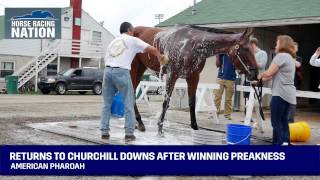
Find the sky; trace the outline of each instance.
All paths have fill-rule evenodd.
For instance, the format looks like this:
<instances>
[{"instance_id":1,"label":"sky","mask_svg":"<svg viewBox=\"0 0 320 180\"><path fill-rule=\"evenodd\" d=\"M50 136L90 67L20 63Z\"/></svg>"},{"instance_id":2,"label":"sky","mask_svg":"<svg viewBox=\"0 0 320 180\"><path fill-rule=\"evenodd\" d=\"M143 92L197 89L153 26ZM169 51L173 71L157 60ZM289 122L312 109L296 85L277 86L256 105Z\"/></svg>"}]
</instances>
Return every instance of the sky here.
<instances>
[{"instance_id":1,"label":"sky","mask_svg":"<svg viewBox=\"0 0 320 180\"><path fill-rule=\"evenodd\" d=\"M110 31L115 36L119 35L119 27L122 22L125 21L131 22L134 26L154 26L159 23L155 18L154 14L164 14L164 18L162 21L169 18L174 15L193 5L193 0L83 0L82 8L87 12L95 19L99 22L104 21L104 27ZM4 8L7 7L65 7L69 6L69 0L0 0L0 15L4 15ZM197 0L198 3L200 0Z\"/></svg>"}]
</instances>

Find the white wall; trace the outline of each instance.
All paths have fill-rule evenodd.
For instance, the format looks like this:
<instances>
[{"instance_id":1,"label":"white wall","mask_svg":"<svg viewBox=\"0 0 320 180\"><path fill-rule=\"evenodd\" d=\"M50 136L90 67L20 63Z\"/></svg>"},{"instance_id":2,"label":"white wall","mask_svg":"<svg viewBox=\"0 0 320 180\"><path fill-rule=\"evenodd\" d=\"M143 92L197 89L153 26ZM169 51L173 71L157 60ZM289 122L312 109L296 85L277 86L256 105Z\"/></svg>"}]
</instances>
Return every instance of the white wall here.
<instances>
[{"instance_id":1,"label":"white wall","mask_svg":"<svg viewBox=\"0 0 320 180\"><path fill-rule=\"evenodd\" d=\"M62 29L61 33L62 33L61 35L62 39L72 39L72 25L73 19L72 21L73 13L73 12L71 8L66 8L62 10L61 25ZM64 18L67 17L70 19L67 21L65 21Z\"/></svg>"},{"instance_id":2,"label":"white wall","mask_svg":"<svg viewBox=\"0 0 320 180\"><path fill-rule=\"evenodd\" d=\"M216 60L215 56L211 57L209 57L206 61L204 68L200 74L200 83L216 83L216 81L218 73L218 69L215 64Z\"/></svg>"},{"instance_id":3,"label":"white wall","mask_svg":"<svg viewBox=\"0 0 320 180\"><path fill-rule=\"evenodd\" d=\"M29 61L30 61L32 57L28 56L23 56L7 55L0 55L0 62L14 62L14 71L17 71L18 70L23 66ZM5 78L0 78L0 89L4 88L5 84Z\"/></svg>"},{"instance_id":4,"label":"white wall","mask_svg":"<svg viewBox=\"0 0 320 180\"><path fill-rule=\"evenodd\" d=\"M27 40L23 39L19 40L7 39L3 39L1 40L0 41L0 54L7 55L12 55L31 56L35 56L39 54L40 53L41 45L41 41L36 39L34 40Z\"/></svg>"},{"instance_id":5,"label":"white wall","mask_svg":"<svg viewBox=\"0 0 320 180\"><path fill-rule=\"evenodd\" d=\"M200 74L200 78L199 83L216 83L216 81L218 73L218 69L215 64L216 60L215 56L207 58L206 63L201 73ZM183 93L181 93L183 91L179 90L181 92L179 93L175 92L174 91L172 95L171 104L173 107L185 109L183 108L189 108L188 101L188 96L187 92ZM211 98L210 99L209 94L206 94L206 96L204 99L204 101L208 104L212 103L213 102L209 102ZM224 109L224 95L222 99L222 104L221 109ZM184 82L185 84L186 80L184 79L178 79L178 82Z\"/></svg>"},{"instance_id":6,"label":"white wall","mask_svg":"<svg viewBox=\"0 0 320 180\"><path fill-rule=\"evenodd\" d=\"M101 25L86 12L84 11L82 11L82 19L81 23L82 23L81 39L84 40L92 40L92 32L95 31L102 32L102 36L103 52L105 53L106 50L109 43L114 39L114 35L113 35Z\"/></svg>"},{"instance_id":7,"label":"white wall","mask_svg":"<svg viewBox=\"0 0 320 180\"><path fill-rule=\"evenodd\" d=\"M71 59L66 57L62 57L64 58L61 58L60 65L60 72L63 71L68 70L66 69L70 69L71 63Z\"/></svg>"}]
</instances>

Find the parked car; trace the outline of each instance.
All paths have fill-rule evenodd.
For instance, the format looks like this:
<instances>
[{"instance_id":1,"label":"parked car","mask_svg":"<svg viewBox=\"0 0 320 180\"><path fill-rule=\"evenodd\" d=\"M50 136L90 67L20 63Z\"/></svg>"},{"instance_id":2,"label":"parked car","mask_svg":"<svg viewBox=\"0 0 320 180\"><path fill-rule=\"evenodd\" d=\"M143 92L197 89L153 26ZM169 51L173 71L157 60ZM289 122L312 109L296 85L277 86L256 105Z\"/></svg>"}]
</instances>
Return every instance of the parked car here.
<instances>
[{"instance_id":1,"label":"parked car","mask_svg":"<svg viewBox=\"0 0 320 180\"><path fill-rule=\"evenodd\" d=\"M60 72L57 76L45 77L39 79L38 86L39 88L43 94L48 94L52 91L55 91L57 94L62 95L66 94L67 91L78 91L80 95L81 94L85 94L89 91L91 91L95 94L99 96L102 92L103 70L102 70L95 68L79 68L75 69L70 69L61 73Z\"/></svg>"}]
</instances>

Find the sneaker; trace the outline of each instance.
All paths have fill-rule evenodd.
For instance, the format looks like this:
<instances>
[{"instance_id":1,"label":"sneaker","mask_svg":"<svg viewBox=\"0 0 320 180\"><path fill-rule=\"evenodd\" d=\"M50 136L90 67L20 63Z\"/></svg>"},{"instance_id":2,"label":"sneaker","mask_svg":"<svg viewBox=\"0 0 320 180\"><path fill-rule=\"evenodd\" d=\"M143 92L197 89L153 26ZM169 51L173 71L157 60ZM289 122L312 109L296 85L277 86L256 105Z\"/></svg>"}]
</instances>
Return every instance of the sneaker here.
<instances>
[{"instance_id":1,"label":"sneaker","mask_svg":"<svg viewBox=\"0 0 320 180\"><path fill-rule=\"evenodd\" d=\"M251 123L256 121L253 119L250 120ZM246 121L244 120L239 121L243 123Z\"/></svg>"},{"instance_id":2,"label":"sneaker","mask_svg":"<svg viewBox=\"0 0 320 180\"><path fill-rule=\"evenodd\" d=\"M224 115L224 118L227 120L232 120L232 119L230 114L226 115Z\"/></svg>"},{"instance_id":3,"label":"sneaker","mask_svg":"<svg viewBox=\"0 0 320 180\"><path fill-rule=\"evenodd\" d=\"M109 133L105 133L107 134L102 134L101 137L101 139L109 139L110 137Z\"/></svg>"},{"instance_id":4,"label":"sneaker","mask_svg":"<svg viewBox=\"0 0 320 180\"><path fill-rule=\"evenodd\" d=\"M131 141L133 141L137 138L133 135L125 135L125 140L126 142Z\"/></svg>"}]
</instances>

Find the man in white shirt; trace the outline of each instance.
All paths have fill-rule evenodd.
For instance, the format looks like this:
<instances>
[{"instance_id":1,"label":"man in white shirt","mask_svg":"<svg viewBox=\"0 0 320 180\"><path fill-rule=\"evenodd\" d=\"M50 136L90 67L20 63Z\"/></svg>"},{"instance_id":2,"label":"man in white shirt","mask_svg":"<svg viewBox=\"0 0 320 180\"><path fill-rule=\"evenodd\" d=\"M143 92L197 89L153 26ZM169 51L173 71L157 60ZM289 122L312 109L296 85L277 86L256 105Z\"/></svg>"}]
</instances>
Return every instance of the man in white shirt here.
<instances>
[{"instance_id":1,"label":"man in white shirt","mask_svg":"<svg viewBox=\"0 0 320 180\"><path fill-rule=\"evenodd\" d=\"M249 42L250 42L251 47L253 50L255 54L255 58L257 62L259 70L259 73L261 73L265 71L267 62L268 59L267 54L264 50L261 50L258 46L258 39L253 37L251 37Z\"/></svg>"},{"instance_id":2,"label":"man in white shirt","mask_svg":"<svg viewBox=\"0 0 320 180\"><path fill-rule=\"evenodd\" d=\"M110 129L109 126L109 122L111 114L111 105L115 94L118 90L120 92L123 98L125 109L125 140L130 141L135 140L134 132L136 119L134 109L135 96L133 87L130 75L131 65L134 58L137 53L142 53L147 52L157 57L159 60L165 58L160 53L155 47L151 46L140 39L133 36L133 32L134 28L129 22L123 22L120 27L120 31L121 35L113 40L109 45L107 49L105 60L105 68L103 82L103 89L102 93L104 102L102 110L102 114L100 126L101 134L101 139L109 139L110 135L109 134Z\"/></svg>"},{"instance_id":3,"label":"man in white shirt","mask_svg":"<svg viewBox=\"0 0 320 180\"><path fill-rule=\"evenodd\" d=\"M311 63L309 64L316 67L320 67L320 57L319 59L320 53L320 48L319 46L311 58L309 63Z\"/></svg>"},{"instance_id":4,"label":"man in white shirt","mask_svg":"<svg viewBox=\"0 0 320 180\"><path fill-rule=\"evenodd\" d=\"M249 41L249 43L254 53L255 57L258 67L259 74L263 73L266 69L267 61L268 61L268 57L266 51L263 50L259 48L258 43L258 39L254 37L251 37ZM256 99L254 106L256 112L259 112L258 100ZM246 92L244 93L244 97L246 100L250 98L249 97L250 93ZM245 80L244 85L249 86L250 86L250 83ZM254 121L254 119L251 119L251 121Z\"/></svg>"}]
</instances>

